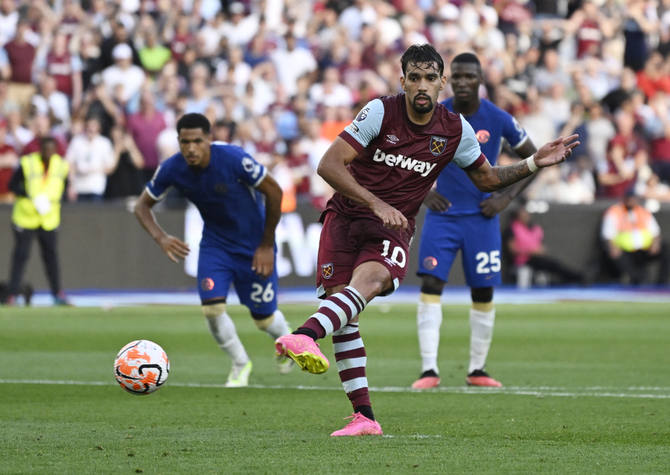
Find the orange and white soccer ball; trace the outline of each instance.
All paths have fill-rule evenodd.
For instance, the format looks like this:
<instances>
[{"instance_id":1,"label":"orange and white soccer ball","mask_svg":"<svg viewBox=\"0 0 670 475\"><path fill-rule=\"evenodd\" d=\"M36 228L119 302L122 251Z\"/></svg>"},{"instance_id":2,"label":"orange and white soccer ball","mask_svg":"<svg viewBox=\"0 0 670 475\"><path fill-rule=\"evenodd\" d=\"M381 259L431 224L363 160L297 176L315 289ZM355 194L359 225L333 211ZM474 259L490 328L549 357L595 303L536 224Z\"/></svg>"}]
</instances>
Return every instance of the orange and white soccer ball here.
<instances>
[{"instance_id":1,"label":"orange and white soccer ball","mask_svg":"<svg viewBox=\"0 0 670 475\"><path fill-rule=\"evenodd\" d=\"M131 394L140 395L151 394L163 385L169 376L169 362L166 352L158 345L148 340L136 340L124 346L117 355L114 364L114 374L120 386Z\"/></svg>"}]
</instances>

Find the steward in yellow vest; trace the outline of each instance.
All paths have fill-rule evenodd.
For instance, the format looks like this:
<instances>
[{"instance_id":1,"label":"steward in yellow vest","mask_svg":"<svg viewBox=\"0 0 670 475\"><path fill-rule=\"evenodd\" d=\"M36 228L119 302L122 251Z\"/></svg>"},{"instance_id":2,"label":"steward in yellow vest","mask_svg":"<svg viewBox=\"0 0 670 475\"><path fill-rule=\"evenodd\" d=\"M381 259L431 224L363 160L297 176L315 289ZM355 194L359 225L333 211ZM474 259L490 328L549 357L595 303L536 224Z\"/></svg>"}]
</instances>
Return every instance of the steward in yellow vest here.
<instances>
[{"instance_id":1,"label":"steward in yellow vest","mask_svg":"<svg viewBox=\"0 0 670 475\"><path fill-rule=\"evenodd\" d=\"M61 218L61 203L66 186L69 169L68 163L56 153L56 141L51 137L41 138L40 151L21 157L19 166L14 173L8 187L17 197L13 208L12 219L15 241L9 288L9 304L15 303L15 297L19 291L26 263L27 263L33 238L37 236L40 245L48 279L56 305L68 304L60 286L60 274L57 253L57 231Z\"/></svg>"},{"instance_id":2,"label":"steward in yellow vest","mask_svg":"<svg viewBox=\"0 0 670 475\"><path fill-rule=\"evenodd\" d=\"M641 284L645 279L647 265L653 261L660 261L660 266L656 284L667 284L670 277L670 254L667 244L661 241L661 230L654 216L640 204L636 195L632 190L627 192L622 202L609 207L604 215L601 232L602 237L605 242L608 256L620 275L627 275L633 285Z\"/></svg>"}]
</instances>

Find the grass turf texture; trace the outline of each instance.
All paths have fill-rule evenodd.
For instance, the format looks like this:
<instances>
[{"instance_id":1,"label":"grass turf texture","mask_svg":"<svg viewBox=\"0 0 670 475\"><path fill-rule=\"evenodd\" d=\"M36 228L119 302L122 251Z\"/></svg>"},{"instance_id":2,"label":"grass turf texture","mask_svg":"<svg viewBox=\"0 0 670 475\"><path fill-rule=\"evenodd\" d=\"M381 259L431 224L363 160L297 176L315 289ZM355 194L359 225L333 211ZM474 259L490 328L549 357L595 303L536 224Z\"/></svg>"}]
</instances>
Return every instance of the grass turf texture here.
<instances>
[{"instance_id":1,"label":"grass turf texture","mask_svg":"<svg viewBox=\"0 0 670 475\"><path fill-rule=\"evenodd\" d=\"M224 384L230 361L215 344L197 307L117 308L111 311L79 308L0 308L0 455L0 473L310 473L331 474L418 473L661 473L670 471L670 449L667 368L670 340L667 304L562 303L549 305L498 305L495 335L487 369L506 386L501 393L479 388L464 394L469 337L468 306L445 306L440 355L443 390L427 393L382 391L371 393L375 411L386 437L330 438L329 433L343 426L352 409L340 385L329 340L321 344L333 367L326 374L315 376L296 370L283 377L274 370L272 341L254 325L243 306L228 309L254 363L253 388L191 387L187 384ZM361 319L361 329L368 353L368 376L371 386L407 388L421 372L415 326L415 305L385 307L370 306ZM114 356L123 345L135 339L150 339L163 346L171 360L171 373L166 385L153 395L137 397L114 385L112 370ZM316 306L283 306L283 312L296 328ZM40 384L9 382L19 380L102 382L109 385ZM311 384L322 390L296 389Z\"/></svg>"}]
</instances>

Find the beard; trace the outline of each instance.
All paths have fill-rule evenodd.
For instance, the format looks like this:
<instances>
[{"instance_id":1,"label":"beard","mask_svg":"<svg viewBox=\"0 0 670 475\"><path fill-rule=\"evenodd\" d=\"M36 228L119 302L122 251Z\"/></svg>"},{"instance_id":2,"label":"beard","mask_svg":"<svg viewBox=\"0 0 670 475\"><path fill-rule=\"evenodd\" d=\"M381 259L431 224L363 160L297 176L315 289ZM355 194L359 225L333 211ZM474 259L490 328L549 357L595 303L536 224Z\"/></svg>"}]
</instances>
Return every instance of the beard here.
<instances>
[{"instance_id":1,"label":"beard","mask_svg":"<svg viewBox=\"0 0 670 475\"><path fill-rule=\"evenodd\" d=\"M429 112L434 108L432 99L428 96L422 95L416 95L412 102L412 107L415 112L420 114L424 114ZM416 102L419 98L423 99L427 99L428 102L424 105L420 105Z\"/></svg>"}]
</instances>

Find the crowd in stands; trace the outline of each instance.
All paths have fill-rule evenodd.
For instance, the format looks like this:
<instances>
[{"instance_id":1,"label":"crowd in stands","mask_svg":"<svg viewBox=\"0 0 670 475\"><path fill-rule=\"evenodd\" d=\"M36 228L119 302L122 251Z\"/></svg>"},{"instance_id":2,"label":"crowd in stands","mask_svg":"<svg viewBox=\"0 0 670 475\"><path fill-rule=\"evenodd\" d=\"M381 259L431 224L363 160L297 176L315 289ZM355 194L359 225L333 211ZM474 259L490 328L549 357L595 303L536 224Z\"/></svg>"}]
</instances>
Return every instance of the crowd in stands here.
<instances>
[{"instance_id":1,"label":"crowd in stands","mask_svg":"<svg viewBox=\"0 0 670 475\"><path fill-rule=\"evenodd\" d=\"M444 57L446 66L459 52L475 51L482 63L487 81L480 94L514 115L538 146L560 135L579 133L582 144L567 164L543 171L527 191L527 198L562 203L589 203L600 198L620 198L632 187L642 196L670 202L670 0L580 0L565 2L545 0L289 0L0 0L0 201L12 201L5 185L19 156L38 149L40 136L56 136L60 152L71 164L68 201L112 199L137 196L160 162L178 151L175 122L184 113L201 112L212 121L214 138L239 145L270 169L285 190L285 212L304 200L321 209L333 191L314 172L323 152L366 102L380 95L400 93L400 55L410 44L431 42ZM512 151L505 150L500 162L518 159ZM440 100L452 94L448 86Z\"/></svg>"}]
</instances>

